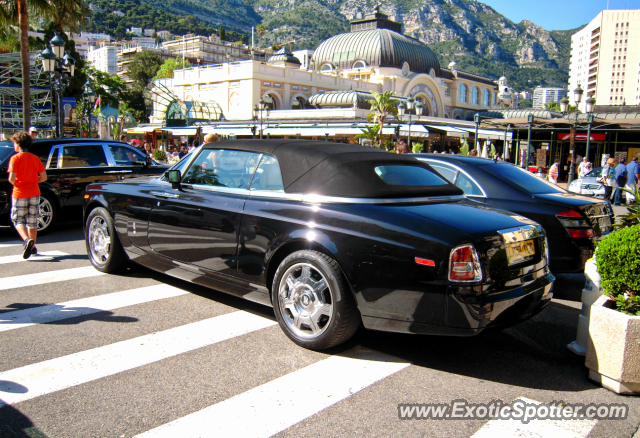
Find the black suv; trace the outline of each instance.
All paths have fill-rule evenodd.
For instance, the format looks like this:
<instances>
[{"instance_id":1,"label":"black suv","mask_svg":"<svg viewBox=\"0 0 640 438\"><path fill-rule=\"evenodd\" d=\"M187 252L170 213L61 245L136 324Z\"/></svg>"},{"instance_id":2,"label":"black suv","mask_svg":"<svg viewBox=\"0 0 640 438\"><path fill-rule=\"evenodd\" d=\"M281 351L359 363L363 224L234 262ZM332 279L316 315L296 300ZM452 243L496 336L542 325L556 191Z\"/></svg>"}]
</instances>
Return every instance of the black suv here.
<instances>
[{"instance_id":1,"label":"black suv","mask_svg":"<svg viewBox=\"0 0 640 438\"><path fill-rule=\"evenodd\" d=\"M49 231L64 211L65 216L74 219L81 219L84 192L87 185L96 182L122 180L128 178L161 174L167 170L168 166L156 163L139 150L125 143L103 139L68 138L64 139L49 139L35 140L29 152L38 156L42 161L48 176L47 181L40 184L41 192L38 225L38 232ZM7 170L10 158L14 153L13 143L1 142L0 147L0 225L10 225L10 217L12 185L9 183Z\"/></svg>"}]
</instances>

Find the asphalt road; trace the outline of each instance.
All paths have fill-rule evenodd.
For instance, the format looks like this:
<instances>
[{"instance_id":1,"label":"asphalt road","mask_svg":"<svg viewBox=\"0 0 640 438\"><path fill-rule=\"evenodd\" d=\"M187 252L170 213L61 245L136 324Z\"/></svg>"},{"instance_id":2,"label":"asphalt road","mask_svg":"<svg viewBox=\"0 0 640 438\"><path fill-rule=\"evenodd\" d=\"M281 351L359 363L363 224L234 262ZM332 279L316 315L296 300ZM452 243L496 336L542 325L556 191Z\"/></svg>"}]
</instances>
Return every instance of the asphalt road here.
<instances>
[{"instance_id":1,"label":"asphalt road","mask_svg":"<svg viewBox=\"0 0 640 438\"><path fill-rule=\"evenodd\" d=\"M583 275L559 275L554 290L554 302L543 313L511 329L474 338L423 337L362 331L348 344L322 354L297 347L278 328L271 309L134 266L118 275L96 275L87 258L80 223L62 224L38 241L39 252L51 255L20 262L21 246L9 246L17 237L11 229L0 227L0 406L0 437L101 437L182 436L445 437L519 436L632 437L640 424L640 399L616 395L589 382L583 358L572 354L565 346L575 339ZM624 403L630 407L627 420L521 422L483 419L429 420L399 420L398 405L402 403L450 403L456 399L485 404L497 399L507 403L523 398L545 403Z\"/></svg>"}]
</instances>

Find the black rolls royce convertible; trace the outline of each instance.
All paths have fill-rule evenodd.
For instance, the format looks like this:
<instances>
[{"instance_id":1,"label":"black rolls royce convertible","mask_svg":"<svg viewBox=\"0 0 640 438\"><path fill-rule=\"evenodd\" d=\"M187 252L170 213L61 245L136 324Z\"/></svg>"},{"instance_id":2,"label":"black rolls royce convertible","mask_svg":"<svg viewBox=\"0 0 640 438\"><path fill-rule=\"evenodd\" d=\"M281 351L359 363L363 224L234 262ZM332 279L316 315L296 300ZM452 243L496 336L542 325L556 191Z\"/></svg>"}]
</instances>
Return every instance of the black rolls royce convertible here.
<instances>
[{"instance_id":1,"label":"black rolls royce convertible","mask_svg":"<svg viewBox=\"0 0 640 438\"><path fill-rule=\"evenodd\" d=\"M110 183L97 183L87 186L84 207L86 246L93 267L106 273L122 268L130 261L176 277L274 307L275 316L286 335L300 346L320 351L347 341L362 324L367 329L420 334L471 336L491 327L509 326L537 314L551 301L554 277L549 270L547 241L542 227L527 218L465 200L462 190L434 171L430 165L410 157L361 146L318 141L272 140L232 140L203 145L160 177L148 177Z\"/></svg>"}]
</instances>

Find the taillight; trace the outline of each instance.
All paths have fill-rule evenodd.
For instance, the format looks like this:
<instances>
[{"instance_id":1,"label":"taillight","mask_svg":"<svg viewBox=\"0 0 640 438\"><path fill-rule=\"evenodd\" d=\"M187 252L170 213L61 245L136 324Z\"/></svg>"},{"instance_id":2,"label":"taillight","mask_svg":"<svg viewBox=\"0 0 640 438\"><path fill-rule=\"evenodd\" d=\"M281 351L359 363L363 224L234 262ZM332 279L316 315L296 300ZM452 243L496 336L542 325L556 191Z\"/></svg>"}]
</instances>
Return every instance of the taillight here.
<instances>
[{"instance_id":1,"label":"taillight","mask_svg":"<svg viewBox=\"0 0 640 438\"><path fill-rule=\"evenodd\" d=\"M590 229L581 228L583 229L569 229L567 230L571 237L576 238L592 237L594 236L594 232L593 230L589 228Z\"/></svg>"},{"instance_id":2,"label":"taillight","mask_svg":"<svg viewBox=\"0 0 640 438\"><path fill-rule=\"evenodd\" d=\"M572 238L594 237L594 233L588 220L581 215L580 213L573 210L567 210L557 214L556 216L563 225Z\"/></svg>"},{"instance_id":3,"label":"taillight","mask_svg":"<svg viewBox=\"0 0 640 438\"><path fill-rule=\"evenodd\" d=\"M457 282L465 282L482 281L482 275L476 251L473 245L468 244L454 248L451 253L449 271L449 280Z\"/></svg>"}]
</instances>

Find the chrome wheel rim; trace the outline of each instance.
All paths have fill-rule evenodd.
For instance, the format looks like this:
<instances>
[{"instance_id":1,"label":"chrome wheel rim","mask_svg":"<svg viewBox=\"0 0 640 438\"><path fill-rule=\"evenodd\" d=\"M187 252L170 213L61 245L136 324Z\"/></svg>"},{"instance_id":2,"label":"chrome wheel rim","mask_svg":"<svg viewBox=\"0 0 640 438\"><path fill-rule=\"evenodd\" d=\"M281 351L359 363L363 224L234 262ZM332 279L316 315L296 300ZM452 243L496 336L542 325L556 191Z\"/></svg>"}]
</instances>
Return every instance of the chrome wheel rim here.
<instances>
[{"instance_id":1,"label":"chrome wheel rim","mask_svg":"<svg viewBox=\"0 0 640 438\"><path fill-rule=\"evenodd\" d=\"M284 274L278 292L279 311L283 319L291 331L297 336L303 338L313 338L317 337L326 331L333 316L334 307L332 301L331 290L324 275L313 266L307 263L302 263L291 266Z\"/></svg>"},{"instance_id":2,"label":"chrome wheel rim","mask_svg":"<svg viewBox=\"0 0 640 438\"><path fill-rule=\"evenodd\" d=\"M38 231L41 231L47 228L51 224L53 216L53 208L50 202L44 196L40 196L40 199L38 207L37 228Z\"/></svg>"},{"instance_id":3,"label":"chrome wheel rim","mask_svg":"<svg viewBox=\"0 0 640 438\"><path fill-rule=\"evenodd\" d=\"M88 234L89 247L90 249L92 259L98 264L102 265L107 262L111 248L111 238L106 221L103 217L97 216L92 219L89 227Z\"/></svg>"}]
</instances>

